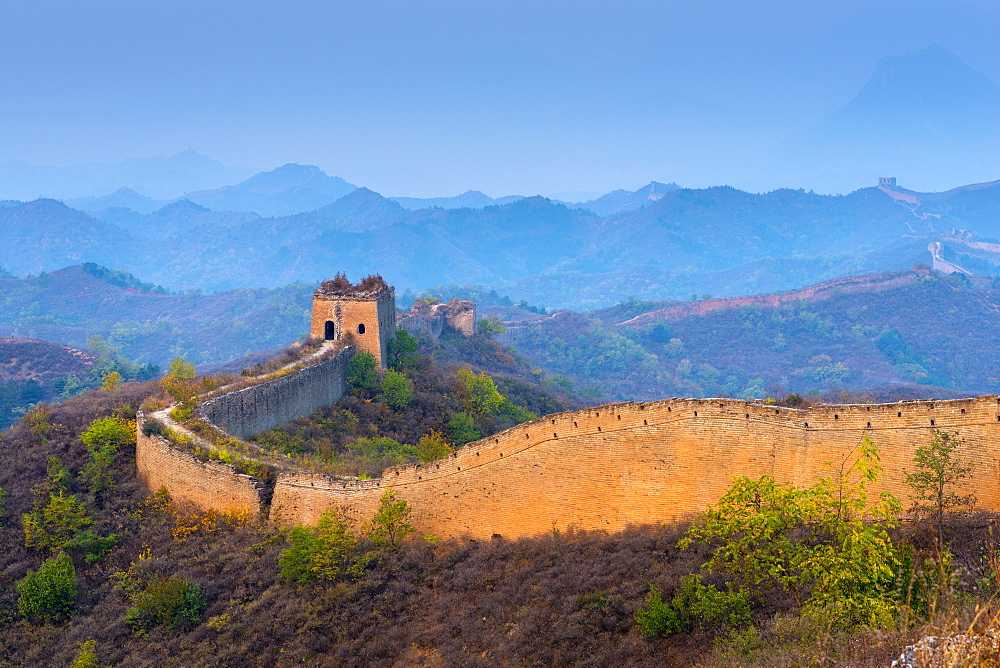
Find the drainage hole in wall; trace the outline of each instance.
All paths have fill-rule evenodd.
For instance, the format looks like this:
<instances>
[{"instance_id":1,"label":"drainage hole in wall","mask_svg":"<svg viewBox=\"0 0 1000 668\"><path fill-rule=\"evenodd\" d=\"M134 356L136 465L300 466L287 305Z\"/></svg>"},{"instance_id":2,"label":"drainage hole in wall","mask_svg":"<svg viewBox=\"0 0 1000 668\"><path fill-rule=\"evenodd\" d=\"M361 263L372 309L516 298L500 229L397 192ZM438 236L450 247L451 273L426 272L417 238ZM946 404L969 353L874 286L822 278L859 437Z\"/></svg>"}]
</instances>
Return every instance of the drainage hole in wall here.
<instances>
[{"instance_id":1,"label":"drainage hole in wall","mask_svg":"<svg viewBox=\"0 0 1000 668\"><path fill-rule=\"evenodd\" d=\"M695 411L693 413L695 417L697 417L699 412Z\"/></svg>"},{"instance_id":2,"label":"drainage hole in wall","mask_svg":"<svg viewBox=\"0 0 1000 668\"><path fill-rule=\"evenodd\" d=\"M598 426L597 428L598 432L601 432L602 430L601 426Z\"/></svg>"},{"instance_id":3,"label":"drainage hole in wall","mask_svg":"<svg viewBox=\"0 0 1000 668\"><path fill-rule=\"evenodd\" d=\"M867 422L867 424L866 428L871 428L871 422Z\"/></svg>"},{"instance_id":4,"label":"drainage hole in wall","mask_svg":"<svg viewBox=\"0 0 1000 668\"><path fill-rule=\"evenodd\" d=\"M644 425L648 425L648 421L644 419L643 422Z\"/></svg>"},{"instance_id":5,"label":"drainage hole in wall","mask_svg":"<svg viewBox=\"0 0 1000 668\"><path fill-rule=\"evenodd\" d=\"M834 418L835 420L839 419L839 415L838 414L834 414Z\"/></svg>"},{"instance_id":6,"label":"drainage hole in wall","mask_svg":"<svg viewBox=\"0 0 1000 668\"><path fill-rule=\"evenodd\" d=\"M936 420L932 419L930 421L931 426L933 426L935 425L935 421Z\"/></svg>"},{"instance_id":7,"label":"drainage hole in wall","mask_svg":"<svg viewBox=\"0 0 1000 668\"><path fill-rule=\"evenodd\" d=\"M553 437L555 438L559 437L557 435L557 433L553 433Z\"/></svg>"},{"instance_id":8,"label":"drainage hole in wall","mask_svg":"<svg viewBox=\"0 0 1000 668\"><path fill-rule=\"evenodd\" d=\"M897 413L897 417L901 417L901 411L898 411Z\"/></svg>"}]
</instances>

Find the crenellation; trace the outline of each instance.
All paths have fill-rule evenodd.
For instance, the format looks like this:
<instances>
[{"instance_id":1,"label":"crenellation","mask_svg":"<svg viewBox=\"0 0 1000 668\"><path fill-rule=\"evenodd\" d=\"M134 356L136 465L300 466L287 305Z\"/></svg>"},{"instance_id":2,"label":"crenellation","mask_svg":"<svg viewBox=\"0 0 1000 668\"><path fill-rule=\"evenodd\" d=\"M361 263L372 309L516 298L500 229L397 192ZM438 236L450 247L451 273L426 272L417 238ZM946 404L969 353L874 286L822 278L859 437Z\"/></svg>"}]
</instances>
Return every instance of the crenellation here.
<instances>
[{"instance_id":1,"label":"crenellation","mask_svg":"<svg viewBox=\"0 0 1000 668\"><path fill-rule=\"evenodd\" d=\"M915 449L930 442L936 428L954 431L963 442L959 457L975 463L974 477L965 488L976 491L981 508L1000 511L1000 397L991 395L946 401L909 401L886 404L821 405L797 409L726 398L623 402L548 415L462 446L440 461L387 468L378 480L339 479L320 474L282 469L276 475L269 508L265 506L261 483L222 464L201 462L156 437L138 434L136 455L141 479L152 491L164 485L176 498L215 508L258 508L278 524L314 523L326 509L338 508L360 523L372 516L386 488L395 489L413 508L412 524L421 532L443 536L518 537L574 527L615 531L632 524L673 521L695 514L719 499L736 477L770 475L783 484L809 485L852 464L862 437L869 436L878 448L885 474L872 492L889 491L905 502L908 492L902 472L912 465ZM333 402L345 391L344 375L349 354L346 348L335 359L259 385L205 401L204 411L214 423L239 436L246 436ZM372 281L360 297L340 283L316 297L327 305L314 312L313 328L335 316L334 330L376 322L371 343L395 328L395 312L371 310L388 292ZM352 314L357 303L369 310Z\"/></svg>"}]
</instances>

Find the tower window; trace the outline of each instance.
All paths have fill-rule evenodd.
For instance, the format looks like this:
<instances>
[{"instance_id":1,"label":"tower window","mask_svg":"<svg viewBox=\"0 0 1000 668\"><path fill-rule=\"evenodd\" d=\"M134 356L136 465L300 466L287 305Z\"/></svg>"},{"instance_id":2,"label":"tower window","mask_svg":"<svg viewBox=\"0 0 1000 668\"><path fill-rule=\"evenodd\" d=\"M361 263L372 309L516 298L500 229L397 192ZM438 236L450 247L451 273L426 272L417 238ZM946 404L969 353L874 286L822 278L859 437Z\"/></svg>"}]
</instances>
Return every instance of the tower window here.
<instances>
[{"instance_id":1,"label":"tower window","mask_svg":"<svg viewBox=\"0 0 1000 668\"><path fill-rule=\"evenodd\" d=\"M358 326L358 333L361 334L365 334L366 329L364 324L360 323Z\"/></svg>"}]
</instances>

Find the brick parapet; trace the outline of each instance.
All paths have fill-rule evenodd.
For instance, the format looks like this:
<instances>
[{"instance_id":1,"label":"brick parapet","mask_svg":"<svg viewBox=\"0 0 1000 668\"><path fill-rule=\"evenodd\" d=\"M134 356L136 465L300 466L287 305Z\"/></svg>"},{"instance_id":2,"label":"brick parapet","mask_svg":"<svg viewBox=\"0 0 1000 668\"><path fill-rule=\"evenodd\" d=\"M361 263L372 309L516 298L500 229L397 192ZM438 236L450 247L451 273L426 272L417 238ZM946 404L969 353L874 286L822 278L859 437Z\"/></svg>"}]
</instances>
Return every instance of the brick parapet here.
<instances>
[{"instance_id":1,"label":"brick parapet","mask_svg":"<svg viewBox=\"0 0 1000 668\"><path fill-rule=\"evenodd\" d=\"M340 399L346 391L346 365L355 350L351 347L345 347L327 359L269 381L220 395L204 402L200 408L211 422L230 434L244 439L313 412L322 407L331 405Z\"/></svg>"},{"instance_id":2,"label":"brick parapet","mask_svg":"<svg viewBox=\"0 0 1000 668\"><path fill-rule=\"evenodd\" d=\"M238 473L234 467L220 462L203 462L190 453L173 447L164 437L156 434L145 434L144 429L147 418L140 412L137 416L136 459L138 478L151 493L165 487L174 500L181 503L191 503L200 507L227 511L244 510L259 514L262 509L263 482L253 477Z\"/></svg>"},{"instance_id":3,"label":"brick parapet","mask_svg":"<svg viewBox=\"0 0 1000 668\"><path fill-rule=\"evenodd\" d=\"M738 476L772 475L780 482L805 486L850 464L865 433L878 447L885 473L872 492L889 491L905 502L909 499L902 472L912 468L915 448L930 443L934 429L955 432L962 441L958 458L975 463L971 489L978 495L980 508L1000 511L1000 398L993 396L944 401L914 401L874 405L821 405L802 410L729 399L670 399L652 402L625 402L549 415L467 444L439 462L388 468L378 480L345 480L314 473L286 470L277 472L269 517L283 524L314 523L327 508L340 508L360 523L373 515L384 489L394 489L413 506L413 523L419 531L444 536L523 536L572 527L615 531L633 524L676 520L701 511L720 497ZM223 464L205 463L171 447L162 439L140 433L137 456L143 481L152 491L163 485L176 497L210 507L259 506L261 484ZM274 397L242 403L240 410L271 412L273 399L294 387L308 388L317 378L306 369L294 384L276 382Z\"/></svg>"},{"instance_id":4,"label":"brick parapet","mask_svg":"<svg viewBox=\"0 0 1000 668\"><path fill-rule=\"evenodd\" d=\"M889 491L905 502L909 491L903 480L903 469L911 468L915 448L930 442L933 430L955 431L964 442L959 456L975 463L974 486L982 508L1000 509L997 439L1000 434L1000 404L995 396L959 400L871 405L816 406L805 411L724 399L675 399L646 403L627 402L546 416L464 446L443 460L429 464L390 468L376 481L334 481L314 474L278 475L274 505L281 508L281 522L313 522L326 507L340 507L357 517L370 517L384 488L393 488L414 507L414 524L423 532L484 537L497 533L513 537L574 525L581 528L619 530L632 523L670 521L700 511L718 499L738 476L773 475L778 481L806 486L851 462L864 433L878 446L885 472L875 491Z\"/></svg>"}]
</instances>

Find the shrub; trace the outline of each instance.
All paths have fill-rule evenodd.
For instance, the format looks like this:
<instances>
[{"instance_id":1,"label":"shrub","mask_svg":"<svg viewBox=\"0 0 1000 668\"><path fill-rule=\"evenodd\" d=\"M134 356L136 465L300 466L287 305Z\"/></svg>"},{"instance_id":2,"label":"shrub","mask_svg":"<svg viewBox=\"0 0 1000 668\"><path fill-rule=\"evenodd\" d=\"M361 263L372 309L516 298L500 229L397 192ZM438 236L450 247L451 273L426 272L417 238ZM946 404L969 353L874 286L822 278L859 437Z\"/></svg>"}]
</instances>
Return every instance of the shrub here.
<instances>
[{"instance_id":1,"label":"shrub","mask_svg":"<svg viewBox=\"0 0 1000 668\"><path fill-rule=\"evenodd\" d=\"M57 551L66 547L75 537L80 530L92 524L93 520L87 515L84 505L73 495L67 495L61 491L50 495L48 502L43 506L37 507L22 517L25 546L33 549Z\"/></svg>"},{"instance_id":2,"label":"shrub","mask_svg":"<svg viewBox=\"0 0 1000 668\"><path fill-rule=\"evenodd\" d=\"M639 630L645 635L667 636L680 631L685 628L676 611L671 605L664 602L660 590L651 584L645 603L638 610L636 619Z\"/></svg>"},{"instance_id":3,"label":"shrub","mask_svg":"<svg viewBox=\"0 0 1000 668\"><path fill-rule=\"evenodd\" d=\"M97 652L97 641L93 639L80 643L78 652L73 662L71 663L69 668L99 668L100 664L99 658Z\"/></svg>"},{"instance_id":4,"label":"shrub","mask_svg":"<svg viewBox=\"0 0 1000 668\"><path fill-rule=\"evenodd\" d=\"M393 549L413 531L413 526L407 522L412 512L412 510L405 499L401 499L392 489L386 489L381 498L379 507L366 529L366 535L377 547Z\"/></svg>"},{"instance_id":5,"label":"shrub","mask_svg":"<svg viewBox=\"0 0 1000 668\"><path fill-rule=\"evenodd\" d=\"M192 628L201 622L203 612L207 606L201 586L178 577L152 579L143 587L127 592L133 606L126 612L126 622L138 636L145 635L150 629L161 625L173 630L184 630Z\"/></svg>"},{"instance_id":6,"label":"shrub","mask_svg":"<svg viewBox=\"0 0 1000 668\"><path fill-rule=\"evenodd\" d=\"M360 557L356 552L359 540L349 529L346 518L337 514L331 509L322 514L316 527L296 526L288 531L290 547L282 552L278 561L282 577L293 582L306 583L325 581L352 580L360 577L367 562L366 557Z\"/></svg>"},{"instance_id":7,"label":"shrub","mask_svg":"<svg viewBox=\"0 0 1000 668\"><path fill-rule=\"evenodd\" d=\"M15 586L19 595L18 604L19 612L26 617L56 622L69 617L72 613L77 596L76 573L70 558L64 551L57 555L49 558L35 571L31 571Z\"/></svg>"},{"instance_id":8,"label":"shrub","mask_svg":"<svg viewBox=\"0 0 1000 668\"><path fill-rule=\"evenodd\" d=\"M417 453L421 463L429 463L444 458L453 451L452 446L446 442L441 433L432 429L428 435L421 438L418 442L416 446Z\"/></svg>"}]
</instances>

